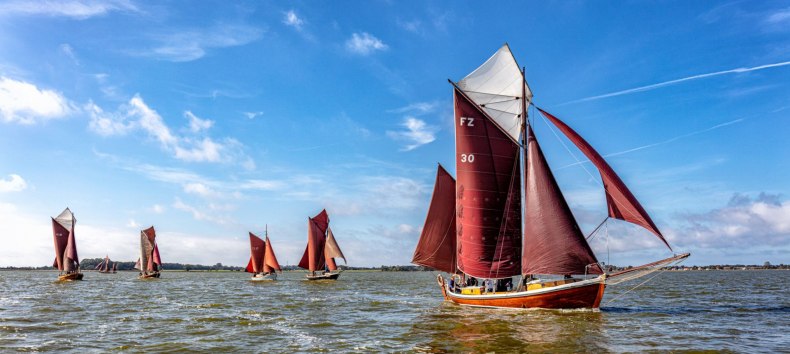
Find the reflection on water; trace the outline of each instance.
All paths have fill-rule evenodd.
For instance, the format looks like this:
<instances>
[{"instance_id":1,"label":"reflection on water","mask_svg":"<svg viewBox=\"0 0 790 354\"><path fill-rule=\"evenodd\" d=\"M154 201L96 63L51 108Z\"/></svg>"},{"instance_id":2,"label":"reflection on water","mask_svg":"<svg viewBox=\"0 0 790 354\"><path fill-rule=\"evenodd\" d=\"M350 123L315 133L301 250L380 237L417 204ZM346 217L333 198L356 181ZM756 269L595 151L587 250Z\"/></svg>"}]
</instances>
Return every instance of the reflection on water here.
<instances>
[{"instance_id":1,"label":"reflection on water","mask_svg":"<svg viewBox=\"0 0 790 354\"><path fill-rule=\"evenodd\" d=\"M790 343L786 328L790 328L790 298L786 294L790 271L688 272L668 273L618 298L634 284L608 288L600 310L503 310L463 307L443 302L433 273L345 272L337 282L304 282L302 272L285 273L275 282L250 282L248 274L233 272L222 273L166 272L159 280L137 281L137 273L103 274L88 272L83 282L55 283L56 272L0 272L0 351L117 350L139 352L185 351L192 352L312 352L319 351L368 352L372 351L431 352L625 352L696 350L780 352Z\"/></svg>"}]
</instances>

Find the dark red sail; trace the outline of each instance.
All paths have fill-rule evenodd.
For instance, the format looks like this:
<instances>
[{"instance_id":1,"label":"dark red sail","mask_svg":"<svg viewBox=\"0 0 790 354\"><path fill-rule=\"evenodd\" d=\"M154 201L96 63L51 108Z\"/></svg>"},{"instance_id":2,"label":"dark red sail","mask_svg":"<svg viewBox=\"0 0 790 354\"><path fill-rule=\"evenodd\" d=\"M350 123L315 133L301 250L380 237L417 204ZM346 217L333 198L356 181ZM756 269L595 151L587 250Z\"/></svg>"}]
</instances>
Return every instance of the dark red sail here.
<instances>
[{"instance_id":1,"label":"dark red sail","mask_svg":"<svg viewBox=\"0 0 790 354\"><path fill-rule=\"evenodd\" d=\"M158 271L161 270L162 264L159 251L158 249L158 245L154 245L154 248L152 254L152 262L157 266L154 270Z\"/></svg>"},{"instance_id":2,"label":"dark red sail","mask_svg":"<svg viewBox=\"0 0 790 354\"><path fill-rule=\"evenodd\" d=\"M412 263L432 268L449 273L455 273L457 269L456 264L456 226L455 203L456 180L439 164L437 172L436 180L430 204L422 231L412 259Z\"/></svg>"},{"instance_id":3,"label":"dark red sail","mask_svg":"<svg viewBox=\"0 0 790 354\"><path fill-rule=\"evenodd\" d=\"M314 218L308 218L308 243L304 254L299 264L299 267L312 271L323 270L325 266L324 251L326 238L324 233L326 228L328 225L328 218L325 209Z\"/></svg>"},{"instance_id":4,"label":"dark red sail","mask_svg":"<svg viewBox=\"0 0 790 354\"><path fill-rule=\"evenodd\" d=\"M530 126L528 134L525 199L524 240L522 262L522 274L601 274L601 269L597 264L597 260L574 218L548 165Z\"/></svg>"},{"instance_id":5,"label":"dark red sail","mask_svg":"<svg viewBox=\"0 0 790 354\"><path fill-rule=\"evenodd\" d=\"M266 246L264 240L263 240L250 232L249 235L251 249L251 253L250 261L245 271L252 273L256 273L263 272L263 264Z\"/></svg>"},{"instance_id":6,"label":"dark red sail","mask_svg":"<svg viewBox=\"0 0 790 354\"><path fill-rule=\"evenodd\" d=\"M53 232L55 251L56 256L52 267L58 267L58 270L63 271L65 263L63 257L67 246L70 233L66 228L53 218L52 219Z\"/></svg>"},{"instance_id":7,"label":"dark red sail","mask_svg":"<svg viewBox=\"0 0 790 354\"><path fill-rule=\"evenodd\" d=\"M598 152L584 139L570 127L556 117L538 108L539 111L545 116L567 136L597 168L602 178L608 206L609 216L618 219L630 222L641 226L654 233L671 251L671 248L646 211L620 178Z\"/></svg>"},{"instance_id":8,"label":"dark red sail","mask_svg":"<svg viewBox=\"0 0 790 354\"><path fill-rule=\"evenodd\" d=\"M521 227L519 161L519 146L484 113L461 92L456 88L455 93L456 158L457 174L456 211L457 243L457 264L459 269L465 273L478 278L502 278L521 274Z\"/></svg>"}]
</instances>

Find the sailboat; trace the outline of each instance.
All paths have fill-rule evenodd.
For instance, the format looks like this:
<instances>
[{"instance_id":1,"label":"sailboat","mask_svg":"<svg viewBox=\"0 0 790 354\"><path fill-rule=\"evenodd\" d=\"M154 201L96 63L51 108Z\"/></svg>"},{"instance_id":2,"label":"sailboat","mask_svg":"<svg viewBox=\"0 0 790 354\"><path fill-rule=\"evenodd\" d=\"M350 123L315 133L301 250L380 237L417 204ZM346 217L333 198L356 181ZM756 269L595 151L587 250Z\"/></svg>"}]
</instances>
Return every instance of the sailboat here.
<instances>
[{"instance_id":1,"label":"sailboat","mask_svg":"<svg viewBox=\"0 0 790 354\"><path fill-rule=\"evenodd\" d=\"M113 266L110 266L111 263L109 258L107 254L104 260L98 264L94 269L99 270L99 273L103 273L107 274L111 273L115 273L115 268L113 268L117 265L113 262Z\"/></svg>"},{"instance_id":2,"label":"sailboat","mask_svg":"<svg viewBox=\"0 0 790 354\"><path fill-rule=\"evenodd\" d=\"M65 281L82 280L84 275L80 271L79 261L74 230L75 229L76 219L70 209L67 208L55 218L52 218L53 233L55 250L55 260L52 265L60 271L58 278L59 281Z\"/></svg>"},{"instance_id":3,"label":"sailboat","mask_svg":"<svg viewBox=\"0 0 790 354\"><path fill-rule=\"evenodd\" d=\"M325 209L312 218L308 218L308 240L306 249L298 265L301 268L309 270L311 272L306 276L307 280L337 280L342 270L338 269L335 259L341 257L346 265L345 257L340 249L329 225L329 218Z\"/></svg>"},{"instance_id":4,"label":"sailboat","mask_svg":"<svg viewBox=\"0 0 790 354\"><path fill-rule=\"evenodd\" d=\"M114 262L113 265L111 272L114 274L117 273L117 262Z\"/></svg>"},{"instance_id":5,"label":"sailboat","mask_svg":"<svg viewBox=\"0 0 790 354\"><path fill-rule=\"evenodd\" d=\"M159 278L162 267L162 264L156 241L156 233L154 227L152 226L140 232L141 254L134 268L140 270L139 278L142 279Z\"/></svg>"},{"instance_id":6,"label":"sailboat","mask_svg":"<svg viewBox=\"0 0 790 354\"><path fill-rule=\"evenodd\" d=\"M250 260L246 268L246 272L253 273L251 281L272 281L277 279L277 271L282 272L281 268L276 258L268 236L268 227L266 227L265 236L265 241L251 232L249 234L251 249L251 255Z\"/></svg>"},{"instance_id":7,"label":"sailboat","mask_svg":"<svg viewBox=\"0 0 790 354\"><path fill-rule=\"evenodd\" d=\"M611 273L599 262L578 225L550 169L527 116L527 106L533 107L570 140L599 170L608 207L608 215L590 237L611 219L623 220L645 228L657 237L672 251L671 247L642 206L605 160L577 133L557 117L534 105L530 88L509 47L507 43L481 66L457 83L453 83L457 181L439 164L434 189L426 219L412 262L452 274L449 281L436 275L445 300L468 306L504 308L599 308L606 286L643 276L689 257L687 252L621 272Z\"/></svg>"}]
</instances>

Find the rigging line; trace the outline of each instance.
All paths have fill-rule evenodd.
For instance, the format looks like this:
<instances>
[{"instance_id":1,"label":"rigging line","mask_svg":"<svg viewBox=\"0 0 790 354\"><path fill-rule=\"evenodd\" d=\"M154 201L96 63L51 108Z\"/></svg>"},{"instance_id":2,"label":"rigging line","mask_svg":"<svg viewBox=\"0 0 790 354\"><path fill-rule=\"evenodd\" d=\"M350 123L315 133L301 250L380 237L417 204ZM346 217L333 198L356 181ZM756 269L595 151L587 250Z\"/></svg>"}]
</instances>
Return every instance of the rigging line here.
<instances>
[{"instance_id":1,"label":"rigging line","mask_svg":"<svg viewBox=\"0 0 790 354\"><path fill-rule=\"evenodd\" d=\"M660 275L668 269L659 268L659 269L656 274L641 283L630 289L618 295L611 299L606 303L607 305L612 302L630 292L634 290L655 278L656 277Z\"/></svg>"},{"instance_id":2,"label":"rigging line","mask_svg":"<svg viewBox=\"0 0 790 354\"><path fill-rule=\"evenodd\" d=\"M514 161L513 166L511 173L511 180L509 185L508 196L505 206L504 210L505 216L502 221L502 225L500 227L498 241L504 239L503 235L507 228L508 222L510 215L510 209L513 197L512 189L516 177L517 169L520 161L519 158L518 153L520 150L517 146L517 157ZM502 253L504 247L499 247L499 254L496 259L497 261L501 260ZM498 278L500 267L497 267L497 270L495 274L495 278ZM520 193L520 187L519 189L519 195ZM489 269L489 275L491 274Z\"/></svg>"},{"instance_id":3,"label":"rigging line","mask_svg":"<svg viewBox=\"0 0 790 354\"><path fill-rule=\"evenodd\" d=\"M584 170L599 186L604 187L601 182L597 180L584 165L581 165L581 162L578 157L574 154L572 152L564 141L562 140L543 115L541 113L542 120L553 134L566 150L581 166Z\"/></svg>"},{"instance_id":4,"label":"rigging line","mask_svg":"<svg viewBox=\"0 0 790 354\"><path fill-rule=\"evenodd\" d=\"M592 239L595 234L600 228L609 218L609 216L607 216L590 234L586 237L586 240L589 241Z\"/></svg>"}]
</instances>

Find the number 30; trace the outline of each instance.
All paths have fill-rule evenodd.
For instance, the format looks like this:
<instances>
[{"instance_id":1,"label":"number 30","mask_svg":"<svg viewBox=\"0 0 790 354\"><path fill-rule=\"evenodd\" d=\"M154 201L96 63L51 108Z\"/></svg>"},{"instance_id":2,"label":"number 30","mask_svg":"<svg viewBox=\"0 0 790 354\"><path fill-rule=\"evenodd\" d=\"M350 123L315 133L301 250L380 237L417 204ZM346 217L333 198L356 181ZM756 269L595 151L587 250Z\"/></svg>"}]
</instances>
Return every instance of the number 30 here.
<instances>
[{"instance_id":1,"label":"number 30","mask_svg":"<svg viewBox=\"0 0 790 354\"><path fill-rule=\"evenodd\" d=\"M473 154L461 154L461 162L466 163L473 163L475 158Z\"/></svg>"}]
</instances>

